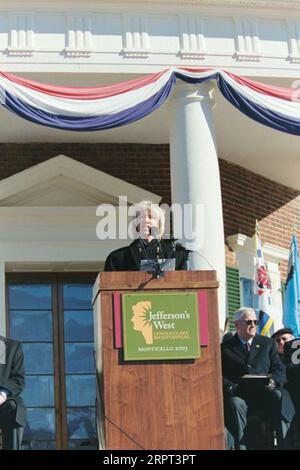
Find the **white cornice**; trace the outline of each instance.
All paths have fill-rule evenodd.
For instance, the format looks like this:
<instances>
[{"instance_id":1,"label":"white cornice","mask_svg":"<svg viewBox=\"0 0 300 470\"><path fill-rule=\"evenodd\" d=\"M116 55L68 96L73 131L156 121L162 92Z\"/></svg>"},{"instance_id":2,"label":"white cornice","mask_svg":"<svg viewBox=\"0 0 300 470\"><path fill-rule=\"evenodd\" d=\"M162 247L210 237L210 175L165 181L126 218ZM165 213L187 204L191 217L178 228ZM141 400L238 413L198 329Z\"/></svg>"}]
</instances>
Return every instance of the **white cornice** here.
<instances>
[{"instance_id":1,"label":"white cornice","mask_svg":"<svg viewBox=\"0 0 300 470\"><path fill-rule=\"evenodd\" d=\"M1 21L0 42L1 70L9 72L42 72L123 73L152 73L173 65L187 67L201 65L214 68L221 68L244 75L285 76L298 78L300 58L300 0L281 0L281 4L298 6L298 10L255 10L254 5L279 4L279 0L200 0L155 0L151 3L145 0L111 1L86 2L84 11L80 2L74 0L70 9L70 1L47 0L41 3L38 11L36 0L10 3L2 12L4 1L0 0ZM249 5L249 10L229 5ZM22 4L28 10L21 9Z\"/></svg>"},{"instance_id":2,"label":"white cornice","mask_svg":"<svg viewBox=\"0 0 300 470\"><path fill-rule=\"evenodd\" d=\"M233 6L251 8L266 8L295 9L300 9L300 0L152 0L151 3L154 4L159 4L163 5L166 4L195 5L229 6ZM149 3L138 0L131 0L127 3L135 3L144 4Z\"/></svg>"},{"instance_id":3,"label":"white cornice","mask_svg":"<svg viewBox=\"0 0 300 470\"><path fill-rule=\"evenodd\" d=\"M252 8L261 9L265 8L272 9L276 8L281 10L284 9L295 9L300 10L300 0L151 0L151 5L155 4L163 6L166 5L175 4L183 6L212 6L216 7L221 6L241 7L250 9ZM43 8L50 6L58 6L63 9L66 5L82 5L82 0L63 1L51 0L47 0L41 4L40 0L22 1L17 1L9 2L9 8L16 8L26 10L32 6L36 6L38 4ZM120 0L98 0L97 2L95 1L88 1L85 6L96 8L107 6L114 6L119 5L124 7L124 3L129 6L131 4L143 6L149 6L150 1L136 0L130 0L121 2ZM0 0L0 5L2 4L8 6L7 0Z\"/></svg>"},{"instance_id":4,"label":"white cornice","mask_svg":"<svg viewBox=\"0 0 300 470\"><path fill-rule=\"evenodd\" d=\"M242 253L255 256L255 244L254 237L250 238L245 235L238 233L227 238L228 244L231 249L236 253ZM278 263L283 261L287 261L289 257L289 250L279 247L273 245L269 243L263 243L262 246L263 251L266 261L272 261Z\"/></svg>"}]
</instances>

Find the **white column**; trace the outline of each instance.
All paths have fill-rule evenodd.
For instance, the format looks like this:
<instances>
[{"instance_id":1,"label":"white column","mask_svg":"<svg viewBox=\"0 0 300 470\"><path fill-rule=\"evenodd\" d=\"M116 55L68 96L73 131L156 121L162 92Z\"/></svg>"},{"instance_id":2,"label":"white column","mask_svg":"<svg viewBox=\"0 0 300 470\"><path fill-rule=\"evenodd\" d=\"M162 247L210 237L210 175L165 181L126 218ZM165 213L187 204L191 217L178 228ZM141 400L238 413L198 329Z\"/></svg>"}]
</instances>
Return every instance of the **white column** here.
<instances>
[{"instance_id":1,"label":"white column","mask_svg":"<svg viewBox=\"0 0 300 470\"><path fill-rule=\"evenodd\" d=\"M206 83L196 86L178 82L169 102L170 110L170 148L171 170L172 203L189 204L194 208L198 205L203 211L201 219L196 230L197 235L192 242L188 238L186 233L182 233L182 241L186 247L191 247L195 252L190 254L191 270L216 270L220 285L219 290L219 309L220 329L224 326L226 310L225 267L225 258L224 235L220 179L212 111L214 103L211 97L213 89L211 83ZM185 221L185 225L192 225L192 216L188 215Z\"/></svg>"},{"instance_id":2,"label":"white column","mask_svg":"<svg viewBox=\"0 0 300 470\"><path fill-rule=\"evenodd\" d=\"M0 261L0 335L5 336L6 336L6 297L5 278L5 263L2 261Z\"/></svg>"}]
</instances>

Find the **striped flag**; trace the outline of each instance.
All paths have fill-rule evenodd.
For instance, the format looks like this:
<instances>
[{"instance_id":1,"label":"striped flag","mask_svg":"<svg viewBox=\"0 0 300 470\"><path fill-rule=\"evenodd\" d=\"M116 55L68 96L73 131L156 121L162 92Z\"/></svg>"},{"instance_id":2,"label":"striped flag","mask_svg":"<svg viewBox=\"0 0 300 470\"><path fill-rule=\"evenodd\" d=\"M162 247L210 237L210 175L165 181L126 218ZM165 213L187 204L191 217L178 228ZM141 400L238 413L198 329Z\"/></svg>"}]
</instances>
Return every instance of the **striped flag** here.
<instances>
[{"instance_id":1,"label":"striped flag","mask_svg":"<svg viewBox=\"0 0 300 470\"><path fill-rule=\"evenodd\" d=\"M271 285L269 277L266 266L264 261L261 243L259 236L258 223L256 225L255 241L256 247L256 263L255 280L254 287L255 293L258 297L258 306L259 314L258 318L259 322L258 329L258 333L265 336L270 336L273 323L273 306L271 294Z\"/></svg>"},{"instance_id":2,"label":"striped flag","mask_svg":"<svg viewBox=\"0 0 300 470\"><path fill-rule=\"evenodd\" d=\"M284 326L293 329L294 335L298 337L300 334L300 278L299 266L298 249L297 239L295 233L292 236L289 259L288 268L288 274L286 283L285 287L284 306L284 311L283 320Z\"/></svg>"},{"instance_id":3,"label":"striped flag","mask_svg":"<svg viewBox=\"0 0 300 470\"><path fill-rule=\"evenodd\" d=\"M220 69L202 68L177 68L171 67L143 77L128 81L103 86L89 87L68 87L36 82L0 70L0 104L13 113L27 120L37 124L60 129L80 132L105 130L130 124L149 115L165 103L178 81L182 81L195 85L214 80L224 98L233 106L245 115L259 123L290 134L300 135L300 109L299 90L269 85L251 80Z\"/></svg>"}]
</instances>

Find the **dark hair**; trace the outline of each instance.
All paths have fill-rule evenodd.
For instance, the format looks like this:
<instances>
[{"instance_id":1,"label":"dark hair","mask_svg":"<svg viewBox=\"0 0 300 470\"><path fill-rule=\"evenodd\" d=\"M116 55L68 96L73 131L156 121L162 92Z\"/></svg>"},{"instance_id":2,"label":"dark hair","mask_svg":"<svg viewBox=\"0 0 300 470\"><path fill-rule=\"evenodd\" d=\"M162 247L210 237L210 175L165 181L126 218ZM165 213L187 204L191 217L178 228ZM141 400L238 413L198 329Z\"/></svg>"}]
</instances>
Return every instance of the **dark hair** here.
<instances>
[{"instance_id":1,"label":"dark hair","mask_svg":"<svg viewBox=\"0 0 300 470\"><path fill-rule=\"evenodd\" d=\"M293 330L289 328L282 328L278 330L270 337L273 339L275 339L285 334L289 334L294 335Z\"/></svg>"}]
</instances>

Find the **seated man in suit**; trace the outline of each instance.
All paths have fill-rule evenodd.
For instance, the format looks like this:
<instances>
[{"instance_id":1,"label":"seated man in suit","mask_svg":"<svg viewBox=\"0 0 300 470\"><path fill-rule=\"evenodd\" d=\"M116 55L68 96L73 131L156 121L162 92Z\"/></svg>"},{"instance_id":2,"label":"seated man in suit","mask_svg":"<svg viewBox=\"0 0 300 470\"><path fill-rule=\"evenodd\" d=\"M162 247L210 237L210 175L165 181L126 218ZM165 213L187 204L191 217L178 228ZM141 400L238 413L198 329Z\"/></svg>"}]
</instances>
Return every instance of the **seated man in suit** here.
<instances>
[{"instance_id":1,"label":"seated man in suit","mask_svg":"<svg viewBox=\"0 0 300 470\"><path fill-rule=\"evenodd\" d=\"M105 262L104 271L137 271L142 270L147 271L146 265L156 264L160 263L161 269L171 270L167 266L167 261L174 261L173 270L187 270L187 251L179 244L175 248L171 242L162 239L164 231L165 221L164 213L161 208L149 201L143 201L136 206L136 223L134 237L136 238L129 246L118 249L109 254Z\"/></svg>"},{"instance_id":2,"label":"seated man in suit","mask_svg":"<svg viewBox=\"0 0 300 470\"><path fill-rule=\"evenodd\" d=\"M222 343L222 371L223 377L224 399L225 423L228 430L235 439L236 449L246 449L245 435L248 414L252 412L265 415L276 431L279 448L286 448L285 440L289 426L294 416L294 409L287 391L281 388L285 380L285 368L277 353L275 341L267 337L257 335L257 322L255 309L242 307L235 313L234 322L237 332L231 339ZM242 377L249 374L253 375L268 376L264 379L247 379Z\"/></svg>"},{"instance_id":3,"label":"seated man in suit","mask_svg":"<svg viewBox=\"0 0 300 470\"><path fill-rule=\"evenodd\" d=\"M19 427L24 427L26 423L26 411L21 397L20 396L25 384L24 367L24 359L21 342L0 336L0 428L2 431L2 446L4 450L17 449L20 443L15 442L14 428Z\"/></svg>"}]
</instances>

